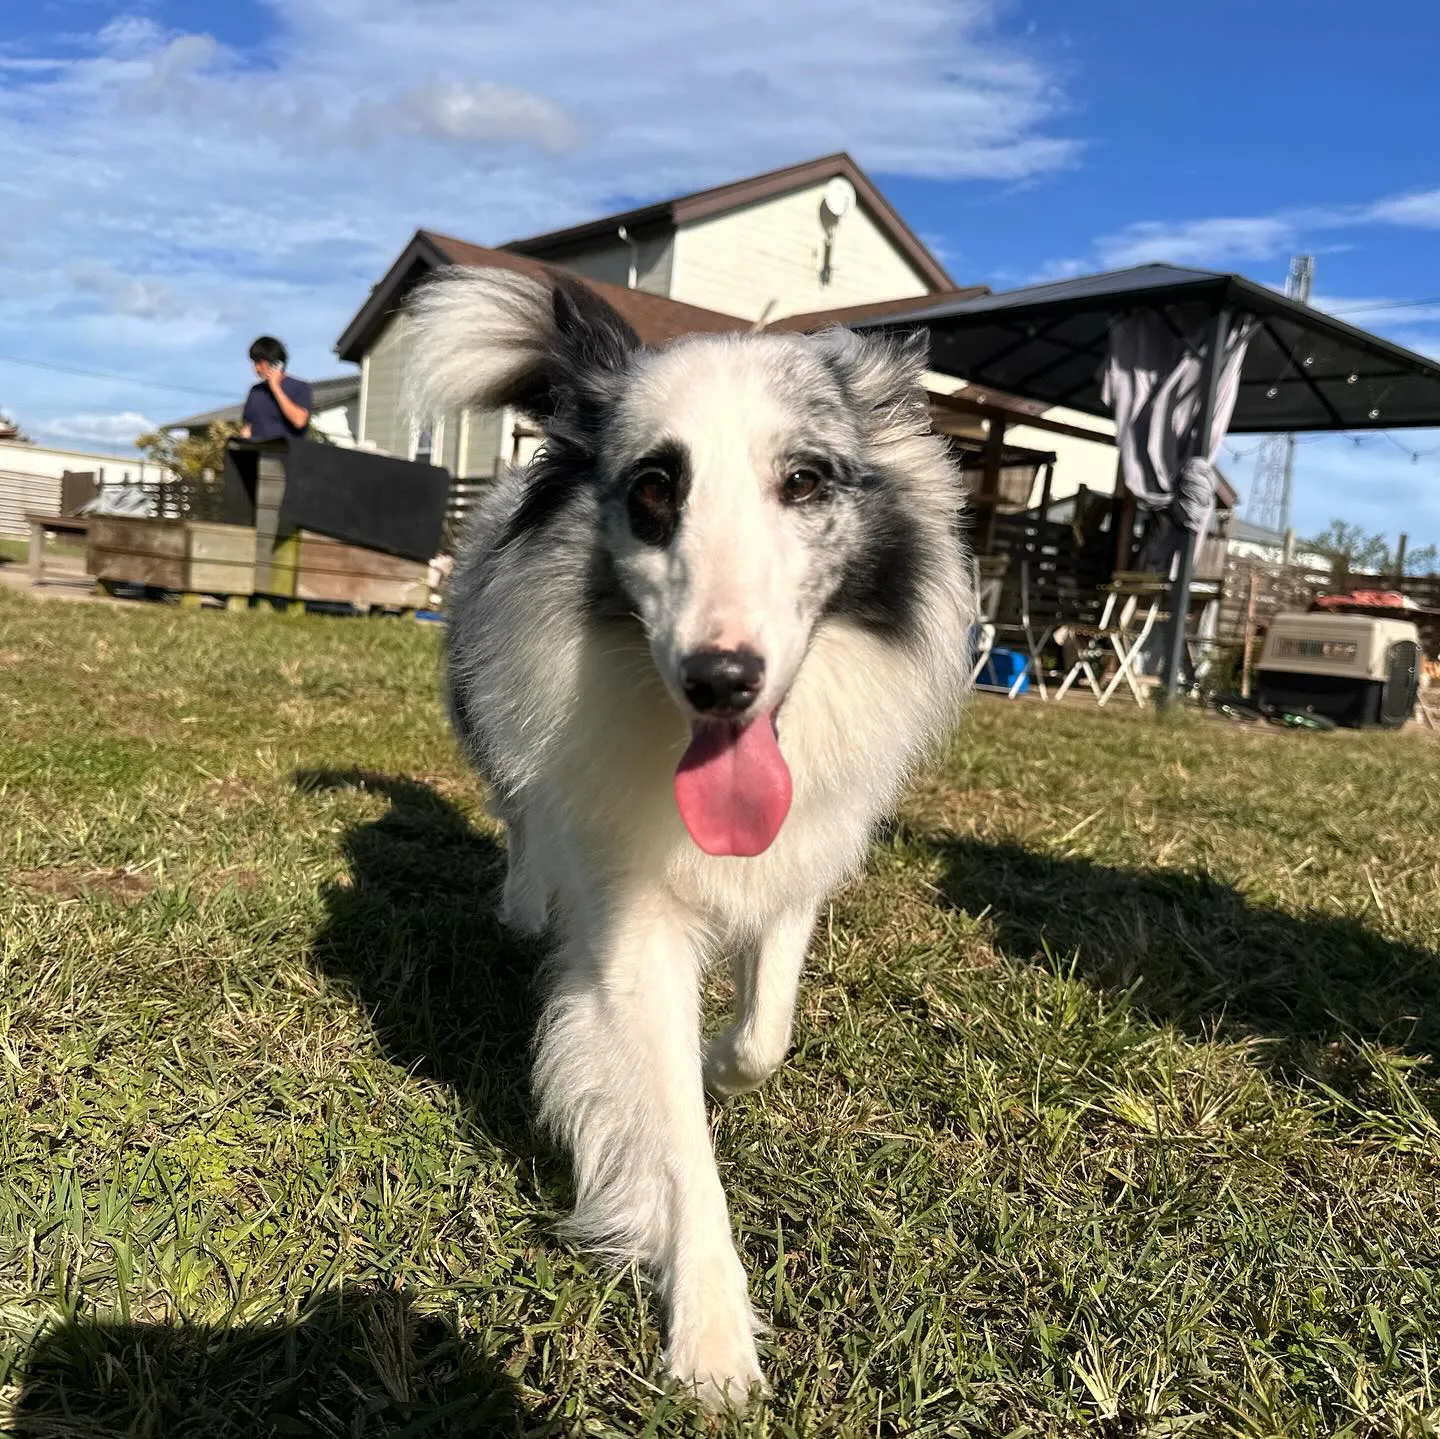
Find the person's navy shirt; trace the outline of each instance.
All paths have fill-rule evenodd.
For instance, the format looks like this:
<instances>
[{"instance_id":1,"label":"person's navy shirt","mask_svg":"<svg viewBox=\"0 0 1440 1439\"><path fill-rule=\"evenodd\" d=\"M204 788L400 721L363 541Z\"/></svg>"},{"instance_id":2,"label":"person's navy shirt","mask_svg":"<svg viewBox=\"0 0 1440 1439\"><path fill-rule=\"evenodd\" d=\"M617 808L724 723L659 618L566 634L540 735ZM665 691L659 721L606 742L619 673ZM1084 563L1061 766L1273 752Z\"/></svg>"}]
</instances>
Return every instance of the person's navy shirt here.
<instances>
[{"instance_id":1,"label":"person's navy shirt","mask_svg":"<svg viewBox=\"0 0 1440 1439\"><path fill-rule=\"evenodd\" d=\"M269 440L291 436L303 437L309 427L295 428L285 418L267 382L260 381L251 388L243 408L242 422L250 426L250 438L254 440ZM310 384L286 374L281 378L281 387L288 398L307 412L307 416L313 412L313 393Z\"/></svg>"}]
</instances>

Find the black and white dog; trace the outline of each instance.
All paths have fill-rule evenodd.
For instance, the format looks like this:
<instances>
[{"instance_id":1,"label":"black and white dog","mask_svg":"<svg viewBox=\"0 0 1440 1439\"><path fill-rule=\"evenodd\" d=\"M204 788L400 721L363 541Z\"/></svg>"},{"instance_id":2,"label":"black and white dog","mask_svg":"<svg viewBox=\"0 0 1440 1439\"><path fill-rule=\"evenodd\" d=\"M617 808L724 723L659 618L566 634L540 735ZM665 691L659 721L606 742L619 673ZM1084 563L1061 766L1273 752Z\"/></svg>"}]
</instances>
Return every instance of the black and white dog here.
<instances>
[{"instance_id":1,"label":"black and white dog","mask_svg":"<svg viewBox=\"0 0 1440 1439\"><path fill-rule=\"evenodd\" d=\"M449 271L421 289L411 307L414 374L427 412L514 405L543 424L545 443L527 471L498 480L473 522L449 588L448 695L456 733L491 788L510 848L501 917L528 934L553 928L555 960L535 1066L540 1118L573 1154L577 1199L571 1231L590 1246L644 1263L665 1304L668 1368L710 1405L740 1400L761 1380L752 1310L710 1144L704 1092L726 1097L761 1085L788 1051L797 986L818 905L863 863L869 838L919 757L946 733L966 686L972 592L956 519L960 481L927 417L921 347L849 334L704 336L650 351L591 289L493 270ZM728 955L736 988L733 1023L701 1048L701 969L717 950Z\"/></svg>"}]
</instances>

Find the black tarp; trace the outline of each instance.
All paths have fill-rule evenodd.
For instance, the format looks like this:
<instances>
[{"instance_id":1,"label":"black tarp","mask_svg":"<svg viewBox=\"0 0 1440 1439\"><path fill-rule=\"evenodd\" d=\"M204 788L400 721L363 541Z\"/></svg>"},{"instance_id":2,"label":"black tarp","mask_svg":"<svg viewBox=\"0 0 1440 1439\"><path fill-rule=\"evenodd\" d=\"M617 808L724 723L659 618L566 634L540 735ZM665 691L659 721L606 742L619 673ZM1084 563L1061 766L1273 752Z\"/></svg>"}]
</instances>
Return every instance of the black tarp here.
<instances>
[{"instance_id":1,"label":"black tarp","mask_svg":"<svg viewBox=\"0 0 1440 1439\"><path fill-rule=\"evenodd\" d=\"M443 468L359 450L294 438L261 442L234 440L227 446L219 518L222 523L255 525L260 456L268 453L280 457L284 468L284 490L278 518L277 537L284 537L302 529L411 560L427 562L439 552L451 476Z\"/></svg>"}]
</instances>

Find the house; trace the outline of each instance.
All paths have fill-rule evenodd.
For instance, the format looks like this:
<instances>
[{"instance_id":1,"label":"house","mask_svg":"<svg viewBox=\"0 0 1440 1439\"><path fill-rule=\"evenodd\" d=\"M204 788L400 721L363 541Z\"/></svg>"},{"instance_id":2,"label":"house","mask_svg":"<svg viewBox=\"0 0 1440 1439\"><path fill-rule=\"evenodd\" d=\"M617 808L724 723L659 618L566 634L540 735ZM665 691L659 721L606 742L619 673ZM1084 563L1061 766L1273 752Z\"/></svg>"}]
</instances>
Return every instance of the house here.
<instances>
[{"instance_id":1,"label":"house","mask_svg":"<svg viewBox=\"0 0 1440 1439\"><path fill-rule=\"evenodd\" d=\"M484 481L506 463L528 459L536 440L512 412L449 414L422 429L404 409L403 382L406 358L404 301L416 284L438 268L454 265L493 266L543 277L579 276L616 309L648 344L661 344L685 334L765 329L806 331L913 308L917 299L956 300L988 292L984 286L959 287L854 160L840 153L489 249L426 229L418 230L340 336L335 352L361 369L357 443L406 458L431 458L460 482ZM983 448L988 414L1004 409L1011 425L1006 442L1050 462L1052 494L1061 495L1083 487L1113 489L1115 470L1113 440L1104 421L1055 415L1004 396L966 397L964 382L935 374L930 378L938 426L976 453ZM1042 463L1030 464L1035 500L1040 495Z\"/></svg>"},{"instance_id":2,"label":"house","mask_svg":"<svg viewBox=\"0 0 1440 1439\"><path fill-rule=\"evenodd\" d=\"M341 447L354 447L357 443L361 378L358 372L310 382L315 402L310 425L312 437L324 438ZM167 431L185 430L191 436L201 437L211 426L226 422L240 423L243 408L243 401L166 423L161 428Z\"/></svg>"},{"instance_id":3,"label":"house","mask_svg":"<svg viewBox=\"0 0 1440 1439\"><path fill-rule=\"evenodd\" d=\"M138 456L127 457L39 445L17 438L0 438L0 536L29 536L26 513L55 514L60 511L64 477L91 475L94 485L157 483L167 477L163 468ZM89 486L80 485L89 494Z\"/></svg>"}]
</instances>

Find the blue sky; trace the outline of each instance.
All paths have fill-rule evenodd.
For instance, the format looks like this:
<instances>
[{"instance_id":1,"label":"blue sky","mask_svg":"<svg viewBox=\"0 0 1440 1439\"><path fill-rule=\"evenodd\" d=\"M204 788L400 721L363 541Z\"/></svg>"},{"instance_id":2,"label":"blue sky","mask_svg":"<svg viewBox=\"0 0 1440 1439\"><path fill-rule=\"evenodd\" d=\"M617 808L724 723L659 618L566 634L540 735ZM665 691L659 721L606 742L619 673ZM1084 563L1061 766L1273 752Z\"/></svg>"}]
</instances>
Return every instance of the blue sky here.
<instances>
[{"instance_id":1,"label":"blue sky","mask_svg":"<svg viewBox=\"0 0 1440 1439\"><path fill-rule=\"evenodd\" d=\"M869 0L710 0L704 7L625 0L518 5L479 0L138 1L42 0L9 10L0 48L0 361L0 404L37 436L98 447L126 445L138 428L239 396L250 379L243 350L261 330L282 334L302 375L337 373L333 341L413 229L423 224L488 244L845 147L864 164L961 282L1008 288L1038 278L1157 259L1232 268L1278 286L1294 251L1317 254L1317 302L1417 349L1440 356L1440 103L1435 99L1440 10L1431 0L1383 0L1362 10L1333 0L1212 0L1205 8L1124 0L907 0L882 6ZM1313 531L1334 516L1440 543L1440 433L1304 442L1297 453L1295 522ZM1225 463L1243 493L1253 466L1254 441L1243 438ZM36 366L114 372L113 380Z\"/></svg>"}]
</instances>

